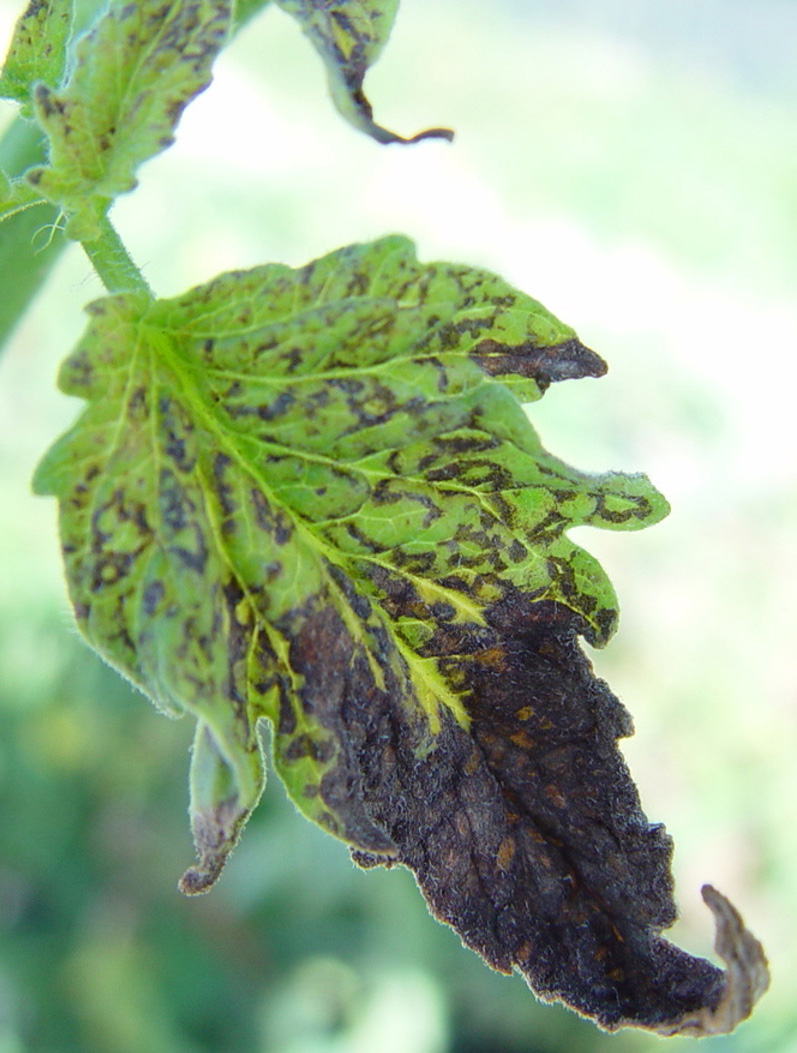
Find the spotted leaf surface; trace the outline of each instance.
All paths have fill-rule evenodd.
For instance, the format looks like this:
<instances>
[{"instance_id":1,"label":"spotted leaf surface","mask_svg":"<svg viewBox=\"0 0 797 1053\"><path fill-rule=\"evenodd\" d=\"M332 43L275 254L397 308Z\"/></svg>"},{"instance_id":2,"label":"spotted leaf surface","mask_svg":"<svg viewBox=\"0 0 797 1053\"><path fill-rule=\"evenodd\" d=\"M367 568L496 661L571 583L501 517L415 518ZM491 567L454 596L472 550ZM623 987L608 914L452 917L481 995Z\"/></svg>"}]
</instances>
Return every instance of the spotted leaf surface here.
<instances>
[{"instance_id":1,"label":"spotted leaf surface","mask_svg":"<svg viewBox=\"0 0 797 1053\"><path fill-rule=\"evenodd\" d=\"M280 7L295 17L325 63L332 99L337 109L352 125L381 143L411 143L426 138L454 138L450 129L438 128L429 129L407 138L403 137L375 123L371 105L363 91L364 77L369 67L375 62L388 38L398 9L398 0L277 0Z\"/></svg>"},{"instance_id":2,"label":"spotted leaf surface","mask_svg":"<svg viewBox=\"0 0 797 1053\"><path fill-rule=\"evenodd\" d=\"M137 166L170 145L177 124L186 105L209 84L211 64L227 38L231 14L230 0L141 0L135 3L112 0L109 9L77 46L74 71L64 89L56 91L46 83L39 83L34 92L35 116L49 138L49 165L32 169L27 177L47 199L63 208L70 218L70 234L88 242L96 235L97 217L105 213L114 197L135 187Z\"/></svg>"},{"instance_id":3,"label":"spotted leaf surface","mask_svg":"<svg viewBox=\"0 0 797 1053\"><path fill-rule=\"evenodd\" d=\"M15 100L23 105L23 115L30 117L32 113L30 98L33 85L39 81L56 88L60 83L66 67L68 42L72 23L72 0L31 0L16 25L0 79L0 96Z\"/></svg>"},{"instance_id":4,"label":"spotted leaf surface","mask_svg":"<svg viewBox=\"0 0 797 1053\"><path fill-rule=\"evenodd\" d=\"M58 496L68 583L79 626L93 646L170 713L190 712L198 720L191 775L192 820L199 861L182 879L185 892L202 891L214 882L264 784L257 721L271 720L275 767L304 814L349 844L361 866L404 864L413 870L433 912L499 971L520 970L541 997L562 1000L609 1028L631 1023L663 1032L725 1030L747 1012L766 981L761 951L721 896L714 900L727 959L744 964L725 973L676 949L659 935L674 920L669 838L646 820L615 740L631 732L630 717L581 654L578 635L602 645L617 623L616 598L600 566L566 537L573 524L636 529L665 515L667 504L643 476L581 474L544 451L518 399L536 400L554 380L601 375L605 364L542 306L487 272L449 264L420 264L403 238L339 250L297 271L277 264L226 275L167 302L126 294L93 303L88 331L62 369L61 387L89 402L80 419L46 456L35 479L37 490Z\"/></svg>"}]
</instances>

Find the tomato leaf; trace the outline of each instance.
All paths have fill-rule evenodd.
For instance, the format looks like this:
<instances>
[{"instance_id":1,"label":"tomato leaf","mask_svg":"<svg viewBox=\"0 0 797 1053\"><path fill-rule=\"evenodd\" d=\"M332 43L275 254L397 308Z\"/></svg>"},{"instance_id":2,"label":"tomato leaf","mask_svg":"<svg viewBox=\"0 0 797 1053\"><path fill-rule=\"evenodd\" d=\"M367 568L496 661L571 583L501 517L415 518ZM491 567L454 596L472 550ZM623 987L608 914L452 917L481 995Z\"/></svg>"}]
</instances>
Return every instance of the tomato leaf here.
<instances>
[{"instance_id":1,"label":"tomato leaf","mask_svg":"<svg viewBox=\"0 0 797 1053\"><path fill-rule=\"evenodd\" d=\"M408 241L397 237L341 250L296 271L278 264L224 275L175 299L153 302L132 292L93 303L88 332L62 368L61 388L88 401L84 414L43 459L34 486L58 497L69 588L79 626L91 644L169 713L190 712L198 720L191 775L192 821L199 861L182 879L184 892L202 892L215 881L264 783L257 725L262 716L272 721L274 764L301 811L351 846L359 863L410 866L434 913L499 971L520 970L540 997L561 1000L610 1028L631 1023L663 1032L725 1030L746 1014L766 980L763 952L722 898L714 895L729 975L671 946L659 934L674 921L669 839L660 826L649 826L616 741L632 732L630 717L580 652L578 635L603 645L617 624L617 599L600 565L566 537L574 524L634 530L666 515L667 504L643 476L581 474L545 452L518 399L537 400L553 380L602 375L605 364L542 306L486 271L450 264L419 264Z\"/></svg>"},{"instance_id":2,"label":"tomato leaf","mask_svg":"<svg viewBox=\"0 0 797 1053\"><path fill-rule=\"evenodd\" d=\"M142 0L133 4L114 0L91 32L77 44L74 70L62 91L39 82L34 91L35 116L49 138L49 164L32 169L27 177L42 195L63 209L70 218L68 233L77 239L90 241L97 236L97 222L117 195L135 188L137 166L172 144L174 131L186 105L209 84L211 65L227 38L231 16L231 0Z\"/></svg>"},{"instance_id":3,"label":"tomato leaf","mask_svg":"<svg viewBox=\"0 0 797 1053\"><path fill-rule=\"evenodd\" d=\"M348 122L380 143L412 143L428 138L453 139L453 131L443 128L431 128L406 138L374 123L372 106L363 92L364 77L369 67L375 62L388 38L398 9L398 0L282 0L277 0L279 6L297 20L323 60L326 69L331 97L337 109Z\"/></svg>"},{"instance_id":4,"label":"tomato leaf","mask_svg":"<svg viewBox=\"0 0 797 1053\"><path fill-rule=\"evenodd\" d=\"M55 89L61 82L67 64L67 46L71 32L73 12L72 0L30 0L27 8L17 21L0 79L0 97L16 100L21 104L23 116L32 117L31 94L34 83L41 82Z\"/></svg>"}]
</instances>

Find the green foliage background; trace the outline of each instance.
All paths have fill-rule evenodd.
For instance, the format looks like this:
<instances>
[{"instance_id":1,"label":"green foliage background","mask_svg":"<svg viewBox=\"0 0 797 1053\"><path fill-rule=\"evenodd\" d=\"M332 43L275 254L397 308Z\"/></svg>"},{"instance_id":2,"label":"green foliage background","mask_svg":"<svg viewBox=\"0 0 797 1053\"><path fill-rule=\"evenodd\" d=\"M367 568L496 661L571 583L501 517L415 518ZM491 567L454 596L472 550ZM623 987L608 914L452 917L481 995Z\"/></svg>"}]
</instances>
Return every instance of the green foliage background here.
<instances>
[{"instance_id":1,"label":"green foliage background","mask_svg":"<svg viewBox=\"0 0 797 1053\"><path fill-rule=\"evenodd\" d=\"M214 87L187 111L175 147L142 169L140 189L113 212L117 225L154 286L169 296L224 269L278 258L295 265L340 245L401 229L416 239L423 259L454 258L495 269L574 326L611 364L607 379L555 386L533 413L547 447L582 468L644 470L674 504L668 521L640 535L582 534L613 579L624 609L620 633L595 663L636 716L637 735L624 746L650 818L665 820L676 841L676 875L683 919L674 935L692 951L710 954L711 923L697 891L709 879L737 902L772 957L773 989L737 1035L711 1041L713 1051L797 1051L792 978L797 971L797 783L793 762L797 712L793 591L797 510L793 428L797 190L796 66L787 53L797 22L789 5L654 0L610 5L495 3L489 19L475 1L404 0L391 44L368 80L381 122L406 134L431 123L455 126L458 141L386 149L353 134L328 105L319 60L284 14L272 10L241 35L218 66ZM644 1053L659 1041L632 1033L606 1038L562 1009L538 1007L521 981L494 976L428 915L406 872L356 872L342 846L298 817L273 778L219 887L202 900L183 900L174 883L193 855L186 820L189 725L167 722L88 652L70 628L56 544L54 503L29 496L29 475L44 449L78 408L54 390L55 367L84 327L81 305L101 292L84 256L70 248L0 364L0 1053L356 1053L377 1048L388 1053L553 1053L558 1050ZM10 34L18 5L2 0L0 28Z\"/></svg>"}]
</instances>

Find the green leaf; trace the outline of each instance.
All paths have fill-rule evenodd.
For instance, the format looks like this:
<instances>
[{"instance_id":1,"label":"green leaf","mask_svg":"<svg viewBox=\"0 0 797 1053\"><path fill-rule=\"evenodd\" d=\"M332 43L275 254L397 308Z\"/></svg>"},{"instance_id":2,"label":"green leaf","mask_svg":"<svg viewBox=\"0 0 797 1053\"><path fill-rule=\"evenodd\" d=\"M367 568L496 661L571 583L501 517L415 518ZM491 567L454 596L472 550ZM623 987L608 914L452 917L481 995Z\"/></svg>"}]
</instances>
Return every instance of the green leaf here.
<instances>
[{"instance_id":1,"label":"green leaf","mask_svg":"<svg viewBox=\"0 0 797 1053\"><path fill-rule=\"evenodd\" d=\"M31 91L35 82L42 82L52 88L60 86L67 64L67 47L72 27L73 7L72 0L30 0L28 7L16 24L10 47L0 78L0 96L21 103L23 116L32 117Z\"/></svg>"},{"instance_id":2,"label":"green leaf","mask_svg":"<svg viewBox=\"0 0 797 1053\"><path fill-rule=\"evenodd\" d=\"M23 179L10 179L0 170L0 224L11 217L37 204L45 204L44 199Z\"/></svg>"},{"instance_id":3,"label":"green leaf","mask_svg":"<svg viewBox=\"0 0 797 1053\"><path fill-rule=\"evenodd\" d=\"M264 783L256 722L270 719L275 766L302 812L351 845L361 866L400 863L412 869L433 911L498 970L519 969L542 997L561 999L610 1028L629 1022L657 1030L718 1027L720 1005L751 1005L766 973L754 945L744 969L730 977L664 942L658 932L673 921L669 837L647 823L615 740L631 731L630 717L580 653L578 633L603 644L617 623L616 599L600 566L565 536L574 524L634 529L663 517L668 505L642 476L580 474L544 451L516 396L538 399L552 380L602 374L605 365L539 304L485 271L448 264L419 265L407 240L392 238L341 250L296 271L277 264L225 275L170 301L130 293L96 301L87 333L61 370L61 388L89 402L77 424L49 452L35 475L36 490L58 496L68 583L79 627L93 646L168 712L194 714L198 723L192 766L192 823L200 862L182 878L185 892L204 891L217 877Z\"/></svg>"},{"instance_id":4,"label":"green leaf","mask_svg":"<svg viewBox=\"0 0 797 1053\"><path fill-rule=\"evenodd\" d=\"M133 4L116 0L77 47L75 68L64 90L57 92L40 83L34 92L36 118L50 139L49 165L31 170L27 177L41 194L68 213L68 233L79 240L90 241L99 235L98 217L103 216L116 196L135 187L137 166L169 146L185 106L209 84L211 65L227 38L231 15L231 0L142 0Z\"/></svg>"},{"instance_id":5,"label":"green leaf","mask_svg":"<svg viewBox=\"0 0 797 1053\"><path fill-rule=\"evenodd\" d=\"M428 129L408 138L402 137L373 122L373 110L363 91L364 78L368 69L377 59L389 36L398 8L398 0L283 0L277 0L280 7L296 19L324 61L331 95L336 108L349 123L381 143L412 143L427 138L453 139L453 131L443 128Z\"/></svg>"}]
</instances>

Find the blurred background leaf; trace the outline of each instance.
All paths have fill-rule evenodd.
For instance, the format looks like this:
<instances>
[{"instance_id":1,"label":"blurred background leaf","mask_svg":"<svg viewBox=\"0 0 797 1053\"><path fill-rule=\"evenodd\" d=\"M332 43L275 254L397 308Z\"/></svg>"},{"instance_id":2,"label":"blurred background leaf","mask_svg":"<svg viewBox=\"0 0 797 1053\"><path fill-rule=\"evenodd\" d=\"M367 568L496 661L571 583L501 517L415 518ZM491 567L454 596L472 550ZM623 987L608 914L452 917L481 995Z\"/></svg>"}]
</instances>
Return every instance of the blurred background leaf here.
<instances>
[{"instance_id":1,"label":"blurred background leaf","mask_svg":"<svg viewBox=\"0 0 797 1053\"><path fill-rule=\"evenodd\" d=\"M624 746L651 820L665 820L676 841L675 869L683 917L673 935L694 953L711 954L711 925L698 886L712 880L739 905L773 961L773 988L737 1035L712 1040L712 1051L797 1051L797 839L795 608L793 598L797 512L793 400L797 375L797 123L797 5L778 0L548 0L476 1L404 0L390 43L368 80L376 116L389 126L451 125L458 139L394 150L352 134L327 102L320 63L289 18L271 8L238 37L217 67L215 85L185 113L176 146L142 168L140 188L114 210L116 224L156 291L171 296L223 269L279 259L296 266L339 245L399 230L417 240L422 260L448 258L494 269L571 324L611 364L608 378L553 387L532 413L548 448L580 468L645 470L674 504L668 521L636 536L577 531L578 539L601 558L622 599L621 631L595 663L634 714L638 734ZM521 981L493 975L428 915L408 873L355 871L343 847L298 817L274 778L217 890L200 900L184 901L174 885L192 855L186 812L189 726L167 721L87 651L70 625L56 544L54 503L29 496L29 475L45 448L78 408L54 389L55 369L84 326L80 306L102 292L80 251L69 248L0 363L0 1053L416 1053L649 1053L660 1041L637 1033L604 1036L564 1010L537 1005ZM10 37L18 5L1 0L0 33Z\"/></svg>"}]
</instances>

